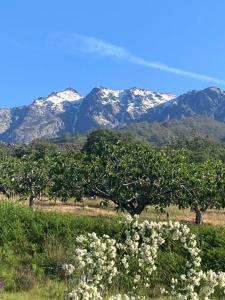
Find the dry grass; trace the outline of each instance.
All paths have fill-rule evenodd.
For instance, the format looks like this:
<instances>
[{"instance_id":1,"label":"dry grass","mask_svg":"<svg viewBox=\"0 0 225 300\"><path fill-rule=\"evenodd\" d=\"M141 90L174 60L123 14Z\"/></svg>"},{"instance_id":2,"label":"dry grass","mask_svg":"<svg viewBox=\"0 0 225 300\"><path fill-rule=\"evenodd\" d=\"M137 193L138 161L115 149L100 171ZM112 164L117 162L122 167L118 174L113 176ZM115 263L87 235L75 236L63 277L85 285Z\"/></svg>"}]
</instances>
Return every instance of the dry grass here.
<instances>
[{"instance_id":1,"label":"dry grass","mask_svg":"<svg viewBox=\"0 0 225 300\"><path fill-rule=\"evenodd\" d=\"M122 216L127 213L118 212L115 210L115 206L111 201L107 207L102 207L100 204L102 200L100 199L85 199L83 203L81 202L74 202L73 200L69 200L67 203L63 203L60 201L55 201L45 198L41 200L43 201L37 200L35 201L35 205L40 208L47 211L56 211L75 215L84 216L96 216L109 217ZM195 218L195 214L188 209L180 210L176 206L172 206L166 209L170 215L170 219L173 220L181 221L190 223L194 223ZM211 210L206 211L204 219L204 223L214 225L221 226L225 226L225 209L217 210ZM167 220L166 214L158 212L152 207L148 207L141 215L141 218L146 219L158 221L163 221ZM23 201L24 202L19 201L17 197L10 199L10 201L21 203L21 205L27 205L27 202ZM0 196L0 200L5 197Z\"/></svg>"},{"instance_id":2,"label":"dry grass","mask_svg":"<svg viewBox=\"0 0 225 300\"><path fill-rule=\"evenodd\" d=\"M167 209L167 212L169 212L171 220L180 221L191 223L194 223L195 219L195 213L190 211L191 210L187 209L179 210L176 206L172 206ZM204 223L214 225L221 226L225 226L225 211L224 209L222 210L208 210L205 214L204 219ZM157 213L153 207L149 208L147 212L146 211L142 213L142 217L145 218L150 218L154 220L161 220L163 221L167 219L165 214Z\"/></svg>"},{"instance_id":3,"label":"dry grass","mask_svg":"<svg viewBox=\"0 0 225 300\"><path fill-rule=\"evenodd\" d=\"M41 208L45 210L52 211L58 211L60 212L83 216L96 216L113 217L117 215L118 215L114 209L113 203L112 205L111 203L109 207L101 207L100 203L101 201L100 199L96 200L92 200L86 199L83 203L68 201L68 203L62 203L59 201L49 201L47 200L36 202L36 205Z\"/></svg>"},{"instance_id":4,"label":"dry grass","mask_svg":"<svg viewBox=\"0 0 225 300\"><path fill-rule=\"evenodd\" d=\"M108 207L101 207L100 202L102 201L99 199L95 200L91 199L84 199L84 205L81 203L75 203L71 201L67 203L63 204L59 201L51 202L47 200L36 203L39 207L45 210L53 211L57 211L76 215L87 216L101 216L110 217L121 216L125 214L120 212L119 213L115 211L115 205L111 202ZM188 209L180 210L176 206L172 206L167 209L167 211L170 215L170 219L173 220L182 221L190 223L194 223L195 218L195 214ZM204 222L208 224L221 226L225 226L225 209L221 210L208 210L205 215ZM159 220L163 221L167 220L166 214L158 212L152 207L148 207L141 215L141 218L153 220L157 221Z\"/></svg>"}]
</instances>

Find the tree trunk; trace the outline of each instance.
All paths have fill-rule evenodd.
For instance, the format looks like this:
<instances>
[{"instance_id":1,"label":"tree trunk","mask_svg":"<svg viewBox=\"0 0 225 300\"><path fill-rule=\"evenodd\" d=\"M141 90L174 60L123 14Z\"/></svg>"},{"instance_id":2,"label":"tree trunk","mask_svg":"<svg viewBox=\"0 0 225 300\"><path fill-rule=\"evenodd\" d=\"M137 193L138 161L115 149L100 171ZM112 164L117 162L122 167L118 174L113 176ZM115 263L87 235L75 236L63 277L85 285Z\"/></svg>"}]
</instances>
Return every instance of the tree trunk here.
<instances>
[{"instance_id":1,"label":"tree trunk","mask_svg":"<svg viewBox=\"0 0 225 300\"><path fill-rule=\"evenodd\" d=\"M5 194L8 199L10 198L10 193L8 193L4 186L0 186L0 192L4 194L4 196Z\"/></svg>"},{"instance_id":2,"label":"tree trunk","mask_svg":"<svg viewBox=\"0 0 225 300\"><path fill-rule=\"evenodd\" d=\"M204 211L203 211L200 209L195 209L196 216L195 219L195 224L200 225L204 224L203 223L204 215Z\"/></svg>"},{"instance_id":3,"label":"tree trunk","mask_svg":"<svg viewBox=\"0 0 225 300\"><path fill-rule=\"evenodd\" d=\"M82 201L82 203L83 211L85 209L85 205L83 197L81 201Z\"/></svg>"},{"instance_id":4,"label":"tree trunk","mask_svg":"<svg viewBox=\"0 0 225 300\"><path fill-rule=\"evenodd\" d=\"M30 196L29 199L29 207L32 208L34 204L34 201L35 197L34 196Z\"/></svg>"},{"instance_id":5,"label":"tree trunk","mask_svg":"<svg viewBox=\"0 0 225 300\"><path fill-rule=\"evenodd\" d=\"M166 212L166 218L168 222L170 219L170 213L168 212Z\"/></svg>"},{"instance_id":6,"label":"tree trunk","mask_svg":"<svg viewBox=\"0 0 225 300\"><path fill-rule=\"evenodd\" d=\"M127 207L124 206L123 208L129 212L132 217L135 215L140 215L144 209L146 207L144 206L139 206L135 208Z\"/></svg>"}]
</instances>

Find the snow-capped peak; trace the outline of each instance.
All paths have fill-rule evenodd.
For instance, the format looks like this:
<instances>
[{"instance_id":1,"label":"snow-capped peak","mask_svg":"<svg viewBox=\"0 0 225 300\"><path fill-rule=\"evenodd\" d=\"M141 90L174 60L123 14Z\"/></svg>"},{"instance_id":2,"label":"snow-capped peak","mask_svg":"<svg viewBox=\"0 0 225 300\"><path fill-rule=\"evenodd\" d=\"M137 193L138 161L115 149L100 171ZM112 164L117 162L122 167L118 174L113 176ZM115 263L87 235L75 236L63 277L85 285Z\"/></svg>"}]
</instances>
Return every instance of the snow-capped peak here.
<instances>
[{"instance_id":1,"label":"snow-capped peak","mask_svg":"<svg viewBox=\"0 0 225 300\"><path fill-rule=\"evenodd\" d=\"M102 87L100 86L96 88L99 90L99 91L102 97L106 98L109 97L119 97L119 96L123 90L113 89Z\"/></svg>"},{"instance_id":2,"label":"snow-capped peak","mask_svg":"<svg viewBox=\"0 0 225 300\"><path fill-rule=\"evenodd\" d=\"M49 96L45 98L45 101L49 101L56 105L63 102L67 101L72 102L80 100L82 98L80 94L75 90L71 88L68 88L62 91L50 94Z\"/></svg>"},{"instance_id":3,"label":"snow-capped peak","mask_svg":"<svg viewBox=\"0 0 225 300\"><path fill-rule=\"evenodd\" d=\"M170 100L176 97L175 95L167 93L158 93L150 90L144 89L142 89L134 87L134 88L129 89L128 91L130 91L133 95L137 96L148 97L156 98L160 98L166 101Z\"/></svg>"},{"instance_id":4,"label":"snow-capped peak","mask_svg":"<svg viewBox=\"0 0 225 300\"><path fill-rule=\"evenodd\" d=\"M129 89L126 91L130 91L133 95L138 96L142 96L151 95L155 92L149 91L151 90L143 89L134 87Z\"/></svg>"},{"instance_id":5,"label":"snow-capped peak","mask_svg":"<svg viewBox=\"0 0 225 300\"><path fill-rule=\"evenodd\" d=\"M64 105L66 102L70 102L74 104L80 104L82 97L77 91L71 88L70 88L65 89L65 90L50 94L49 96L40 98L34 101L34 105L36 105L40 107L43 106L50 106L53 108L58 111L63 111L64 109Z\"/></svg>"},{"instance_id":6,"label":"snow-capped peak","mask_svg":"<svg viewBox=\"0 0 225 300\"><path fill-rule=\"evenodd\" d=\"M147 113L148 110L158 106L159 105L167 102L175 98L176 96L171 94L163 93L157 93L150 90L137 88L132 88L126 91L132 95L132 96L128 101L127 107L127 111L133 118L138 117L138 116L144 114L142 113Z\"/></svg>"},{"instance_id":7,"label":"snow-capped peak","mask_svg":"<svg viewBox=\"0 0 225 300\"><path fill-rule=\"evenodd\" d=\"M81 99L82 98L80 94L75 90L71 88L68 88L64 90L55 94L55 97L51 97L51 96L47 98L48 100L53 102L55 101L59 102L66 101L77 101Z\"/></svg>"}]
</instances>

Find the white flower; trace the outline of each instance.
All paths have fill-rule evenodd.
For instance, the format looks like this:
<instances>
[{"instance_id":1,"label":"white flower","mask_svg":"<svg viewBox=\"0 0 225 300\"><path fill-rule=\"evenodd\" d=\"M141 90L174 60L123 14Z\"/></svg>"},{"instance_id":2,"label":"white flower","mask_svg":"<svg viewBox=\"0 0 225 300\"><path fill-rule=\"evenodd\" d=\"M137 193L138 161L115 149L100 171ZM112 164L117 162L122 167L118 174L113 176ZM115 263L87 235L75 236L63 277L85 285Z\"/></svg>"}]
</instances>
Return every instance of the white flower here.
<instances>
[{"instance_id":1,"label":"white flower","mask_svg":"<svg viewBox=\"0 0 225 300\"><path fill-rule=\"evenodd\" d=\"M105 292L107 286L111 286L118 275L122 276L131 272L133 280L132 292L133 296L124 295L118 294L110 297L109 300L135 300L142 299L137 294L141 282L146 287L150 287L151 275L156 269L156 261L160 247L168 238L178 243L190 257L186 264L186 272L177 278L172 278L171 283L171 288L166 291L163 287L160 292L171 296L175 299L190 300L196 300L200 298L207 300L212 296L215 291L215 287L222 289L225 293L225 273L222 272L216 273L211 270L204 272L200 269L201 264L200 251L197 246L196 237L192 234L187 226L178 222L151 222L147 221L139 222L137 216L134 217L128 216L125 222L127 228L124 233L125 235L125 240L117 241L106 235L100 237L95 233L78 236L76 239L76 248L74 258L74 264L64 265L63 268L67 275L73 275L75 268L81 274L79 279L74 280L74 288L68 295L68 299L81 300L103 300L102 292ZM132 267L136 263L136 268Z\"/></svg>"}]
</instances>

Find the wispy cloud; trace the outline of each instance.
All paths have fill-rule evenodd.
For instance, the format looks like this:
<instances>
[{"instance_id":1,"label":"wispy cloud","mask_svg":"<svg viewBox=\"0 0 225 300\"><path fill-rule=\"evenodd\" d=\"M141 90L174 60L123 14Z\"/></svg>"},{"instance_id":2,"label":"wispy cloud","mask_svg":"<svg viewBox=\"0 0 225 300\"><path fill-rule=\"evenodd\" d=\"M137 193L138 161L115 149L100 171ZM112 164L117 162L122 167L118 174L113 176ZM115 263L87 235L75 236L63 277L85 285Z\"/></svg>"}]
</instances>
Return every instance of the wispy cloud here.
<instances>
[{"instance_id":1,"label":"wispy cloud","mask_svg":"<svg viewBox=\"0 0 225 300\"><path fill-rule=\"evenodd\" d=\"M68 48L69 46L70 51L79 50L86 53L98 54L99 56L113 57L120 60L124 60L137 65L145 66L145 67L157 69L179 75L184 76L198 80L205 81L213 83L225 85L225 80L203 74L201 74L169 66L161 63L149 61L135 55L126 49L122 47L106 42L104 40L94 37L76 34L70 33L60 35L60 40L61 46Z\"/></svg>"}]
</instances>

